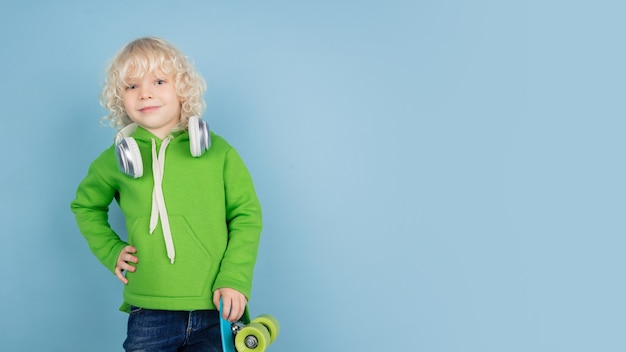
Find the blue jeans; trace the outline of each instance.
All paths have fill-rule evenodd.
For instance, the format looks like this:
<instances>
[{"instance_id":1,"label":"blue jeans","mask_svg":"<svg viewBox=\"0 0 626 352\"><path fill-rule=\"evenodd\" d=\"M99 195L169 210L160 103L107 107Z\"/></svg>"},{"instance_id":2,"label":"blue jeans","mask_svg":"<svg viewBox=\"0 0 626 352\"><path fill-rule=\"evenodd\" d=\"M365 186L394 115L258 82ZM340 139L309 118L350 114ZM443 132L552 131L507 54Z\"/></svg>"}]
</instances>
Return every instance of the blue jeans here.
<instances>
[{"instance_id":1,"label":"blue jeans","mask_svg":"<svg viewBox=\"0 0 626 352\"><path fill-rule=\"evenodd\" d=\"M220 329L219 312L215 310L185 311L169 311L145 309L131 306L131 310L128 321L127 337L123 345L124 349L128 352L190 352L197 351L222 352Z\"/></svg>"}]
</instances>

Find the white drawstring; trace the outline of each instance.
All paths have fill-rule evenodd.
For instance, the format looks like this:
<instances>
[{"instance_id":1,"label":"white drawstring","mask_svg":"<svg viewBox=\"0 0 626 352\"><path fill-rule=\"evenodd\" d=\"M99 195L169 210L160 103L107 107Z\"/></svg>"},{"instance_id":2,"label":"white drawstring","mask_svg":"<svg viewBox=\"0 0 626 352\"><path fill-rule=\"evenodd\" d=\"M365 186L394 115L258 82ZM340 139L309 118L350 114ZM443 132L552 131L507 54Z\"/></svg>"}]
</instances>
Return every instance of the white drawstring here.
<instances>
[{"instance_id":1,"label":"white drawstring","mask_svg":"<svg viewBox=\"0 0 626 352\"><path fill-rule=\"evenodd\" d=\"M166 246L167 254L172 264L174 263L175 255L175 251L167 212L162 189L162 183L165 159L165 151L171 139L169 138L164 139L160 148L158 156L156 150L156 143L154 139L152 139L152 157L153 161L152 166L153 170L154 182L151 217L150 220L150 234L152 234L156 228L159 219L160 217L165 242Z\"/></svg>"}]
</instances>

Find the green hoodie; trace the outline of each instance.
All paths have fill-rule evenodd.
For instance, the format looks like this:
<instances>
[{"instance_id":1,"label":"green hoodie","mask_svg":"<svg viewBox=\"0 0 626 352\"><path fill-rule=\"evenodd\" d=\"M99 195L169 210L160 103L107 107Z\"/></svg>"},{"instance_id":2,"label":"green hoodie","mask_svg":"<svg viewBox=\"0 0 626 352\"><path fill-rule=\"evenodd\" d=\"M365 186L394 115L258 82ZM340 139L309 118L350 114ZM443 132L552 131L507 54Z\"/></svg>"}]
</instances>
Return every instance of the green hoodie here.
<instances>
[{"instance_id":1,"label":"green hoodie","mask_svg":"<svg viewBox=\"0 0 626 352\"><path fill-rule=\"evenodd\" d=\"M80 230L94 255L113 273L118 255L127 244L135 246L139 260L136 271L125 273L129 282L124 288L124 303L120 309L127 312L129 305L152 309L182 310L216 309L212 301L213 292L219 288L232 288L250 297L253 273L262 225L260 205L249 173L237 152L221 136L211 133L211 148L198 159L191 156L189 148L189 135L187 131L173 133L166 150L163 170L162 189L176 254L174 264L168 258L162 227L158 226L150 235L150 218L153 205L152 140L156 141L156 150L160 149L162 141L143 128L138 128L133 135L141 152L144 175L136 180L122 173L117 166L114 145L107 149L92 163L86 176L78 187L75 198L71 205ZM108 207L115 198L125 217L129 243L124 242L111 228L108 219Z\"/></svg>"}]
</instances>

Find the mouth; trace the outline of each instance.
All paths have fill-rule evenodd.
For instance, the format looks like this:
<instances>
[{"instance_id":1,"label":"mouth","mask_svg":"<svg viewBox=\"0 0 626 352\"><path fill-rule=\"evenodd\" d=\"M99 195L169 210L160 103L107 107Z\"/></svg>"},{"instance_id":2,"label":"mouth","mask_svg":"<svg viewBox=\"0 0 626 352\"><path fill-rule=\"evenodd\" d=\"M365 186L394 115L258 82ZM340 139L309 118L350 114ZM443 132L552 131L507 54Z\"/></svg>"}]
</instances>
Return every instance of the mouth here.
<instances>
[{"instance_id":1,"label":"mouth","mask_svg":"<svg viewBox=\"0 0 626 352\"><path fill-rule=\"evenodd\" d=\"M157 106L148 106L139 109L139 112L144 113L148 113L159 109L161 107Z\"/></svg>"}]
</instances>

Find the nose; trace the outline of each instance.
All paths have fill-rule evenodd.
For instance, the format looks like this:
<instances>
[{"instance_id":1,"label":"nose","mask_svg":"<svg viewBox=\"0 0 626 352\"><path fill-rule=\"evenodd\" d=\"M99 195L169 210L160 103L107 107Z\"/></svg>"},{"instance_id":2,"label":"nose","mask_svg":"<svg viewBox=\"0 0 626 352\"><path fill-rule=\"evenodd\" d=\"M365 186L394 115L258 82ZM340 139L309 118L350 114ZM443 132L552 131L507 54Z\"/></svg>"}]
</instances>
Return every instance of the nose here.
<instances>
[{"instance_id":1,"label":"nose","mask_svg":"<svg viewBox=\"0 0 626 352\"><path fill-rule=\"evenodd\" d=\"M152 99L152 93L150 89L148 88L141 88L140 92L139 93L139 98L141 101L146 100Z\"/></svg>"}]
</instances>

